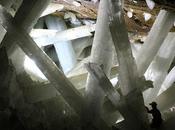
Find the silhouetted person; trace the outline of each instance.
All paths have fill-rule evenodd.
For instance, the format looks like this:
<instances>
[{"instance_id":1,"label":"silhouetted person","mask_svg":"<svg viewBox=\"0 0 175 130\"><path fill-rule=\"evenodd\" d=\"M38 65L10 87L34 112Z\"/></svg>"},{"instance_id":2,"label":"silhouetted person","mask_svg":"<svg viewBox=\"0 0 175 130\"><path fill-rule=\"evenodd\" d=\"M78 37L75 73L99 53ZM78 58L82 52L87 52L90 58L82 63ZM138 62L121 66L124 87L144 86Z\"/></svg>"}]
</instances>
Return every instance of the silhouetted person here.
<instances>
[{"instance_id":1,"label":"silhouetted person","mask_svg":"<svg viewBox=\"0 0 175 130\"><path fill-rule=\"evenodd\" d=\"M146 107L148 113L152 114L153 119L152 120L151 124L151 128L159 128L160 127L162 123L162 119L160 111L157 109L157 103L155 102L153 102L148 105L151 105L152 109L150 110Z\"/></svg>"}]
</instances>

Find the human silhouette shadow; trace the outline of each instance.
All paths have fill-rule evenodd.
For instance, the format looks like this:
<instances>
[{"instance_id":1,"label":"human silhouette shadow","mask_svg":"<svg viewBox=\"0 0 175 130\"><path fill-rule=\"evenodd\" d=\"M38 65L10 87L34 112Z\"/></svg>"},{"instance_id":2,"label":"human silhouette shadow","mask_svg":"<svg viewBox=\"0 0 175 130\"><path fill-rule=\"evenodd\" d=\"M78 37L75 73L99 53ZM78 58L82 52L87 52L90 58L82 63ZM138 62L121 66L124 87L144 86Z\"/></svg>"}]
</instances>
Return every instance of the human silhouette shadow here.
<instances>
[{"instance_id":1,"label":"human silhouette shadow","mask_svg":"<svg viewBox=\"0 0 175 130\"><path fill-rule=\"evenodd\" d=\"M161 126L163 121L162 118L160 111L157 109L157 103L155 102L153 102L148 105L151 105L152 109L150 111L147 106L146 108L147 112L151 114L152 114L153 119L152 120L151 124L150 125L151 128L160 128L160 126Z\"/></svg>"}]
</instances>

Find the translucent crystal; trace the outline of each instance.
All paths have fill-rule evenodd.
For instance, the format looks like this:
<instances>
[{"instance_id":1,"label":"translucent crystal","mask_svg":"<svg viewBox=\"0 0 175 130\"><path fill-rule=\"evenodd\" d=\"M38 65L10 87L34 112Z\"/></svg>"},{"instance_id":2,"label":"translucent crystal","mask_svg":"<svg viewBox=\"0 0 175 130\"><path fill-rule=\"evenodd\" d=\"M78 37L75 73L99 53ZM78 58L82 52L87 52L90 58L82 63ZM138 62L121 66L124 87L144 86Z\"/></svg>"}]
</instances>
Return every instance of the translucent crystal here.
<instances>
[{"instance_id":1,"label":"translucent crystal","mask_svg":"<svg viewBox=\"0 0 175 130\"><path fill-rule=\"evenodd\" d=\"M175 38L175 33L169 33L167 37L164 41L162 45L154 59L151 63L145 74L145 78L148 80L152 80L153 82L154 88L149 89L146 93L147 93L146 96L147 96L146 101L148 100L149 101L153 100L157 95L165 78L167 74L167 72L174 58L175 54Z\"/></svg>"}]
</instances>

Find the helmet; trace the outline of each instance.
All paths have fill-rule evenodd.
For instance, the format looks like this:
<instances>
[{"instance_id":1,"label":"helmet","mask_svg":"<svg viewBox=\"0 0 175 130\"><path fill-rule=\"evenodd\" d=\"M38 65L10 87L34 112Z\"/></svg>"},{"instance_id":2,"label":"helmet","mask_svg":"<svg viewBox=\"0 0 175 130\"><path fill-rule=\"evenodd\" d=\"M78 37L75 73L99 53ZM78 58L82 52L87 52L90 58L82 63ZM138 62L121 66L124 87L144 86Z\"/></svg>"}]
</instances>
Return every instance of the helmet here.
<instances>
[{"instance_id":1,"label":"helmet","mask_svg":"<svg viewBox=\"0 0 175 130\"><path fill-rule=\"evenodd\" d=\"M157 106L157 103L155 102L150 103L149 105L153 106Z\"/></svg>"}]
</instances>

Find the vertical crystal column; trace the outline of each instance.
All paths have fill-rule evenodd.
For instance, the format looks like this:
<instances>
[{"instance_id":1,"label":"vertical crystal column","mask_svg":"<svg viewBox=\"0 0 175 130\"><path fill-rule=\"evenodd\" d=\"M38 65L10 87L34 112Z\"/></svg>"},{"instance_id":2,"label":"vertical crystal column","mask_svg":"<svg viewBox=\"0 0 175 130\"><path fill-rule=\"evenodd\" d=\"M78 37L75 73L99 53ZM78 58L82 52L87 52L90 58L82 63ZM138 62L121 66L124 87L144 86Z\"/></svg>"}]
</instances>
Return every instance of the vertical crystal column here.
<instances>
[{"instance_id":1,"label":"vertical crystal column","mask_svg":"<svg viewBox=\"0 0 175 130\"><path fill-rule=\"evenodd\" d=\"M73 48L72 43L71 41L63 41L61 42L53 42L54 46L55 46L56 52L60 62L62 68L64 73L66 74L68 72L75 66L76 62L76 58L75 53ZM59 31L63 31L67 29L67 27L63 19L55 16L47 16L45 19L48 29L53 29ZM55 37L55 40L59 38Z\"/></svg>"},{"instance_id":2,"label":"vertical crystal column","mask_svg":"<svg viewBox=\"0 0 175 130\"><path fill-rule=\"evenodd\" d=\"M100 3L98 11L97 23L96 26L94 39L91 52L91 57L90 62L100 65L104 66L102 67L107 76L109 76L112 65L113 53L113 46L110 33L109 32L109 28L108 24L109 20L108 11L108 1L106 0L101 0ZM104 93L103 92L98 85L97 81L90 75L88 75L86 87L87 107L88 107L89 117L87 117L89 121L94 121L98 120L99 116L101 112L101 109L104 97Z\"/></svg>"}]
</instances>

